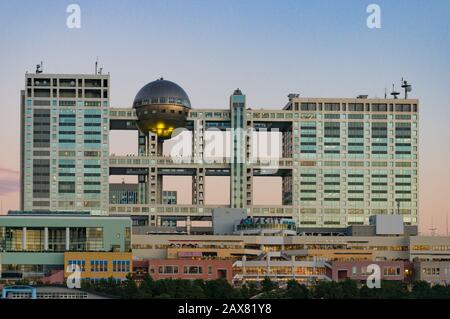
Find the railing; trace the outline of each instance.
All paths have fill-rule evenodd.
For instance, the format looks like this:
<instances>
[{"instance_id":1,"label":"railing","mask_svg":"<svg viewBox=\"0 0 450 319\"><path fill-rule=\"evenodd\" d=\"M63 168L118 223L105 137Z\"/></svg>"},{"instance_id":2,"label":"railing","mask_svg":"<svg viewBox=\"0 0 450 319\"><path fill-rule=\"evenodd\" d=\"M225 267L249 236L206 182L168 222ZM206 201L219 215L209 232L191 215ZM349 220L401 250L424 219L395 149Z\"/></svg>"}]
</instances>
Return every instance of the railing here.
<instances>
[{"instance_id":1,"label":"railing","mask_svg":"<svg viewBox=\"0 0 450 319\"><path fill-rule=\"evenodd\" d=\"M153 156L140 156L136 155L122 156L113 155L109 156L109 164L114 166L117 165L181 165L192 165L196 164L201 165L216 165L218 164L223 165L230 164L230 159L225 157L221 158L209 158L199 159L192 157L182 157L160 156L159 157ZM248 163L250 166L274 168L281 167L293 167L293 158L258 158L256 161Z\"/></svg>"},{"instance_id":2,"label":"railing","mask_svg":"<svg viewBox=\"0 0 450 319\"><path fill-rule=\"evenodd\" d=\"M237 225L237 230L239 231L252 230L260 230L264 229L275 230L289 230L296 231L297 227L293 224L285 224L267 223L261 224L263 223L257 223L255 224L241 224Z\"/></svg>"}]
</instances>

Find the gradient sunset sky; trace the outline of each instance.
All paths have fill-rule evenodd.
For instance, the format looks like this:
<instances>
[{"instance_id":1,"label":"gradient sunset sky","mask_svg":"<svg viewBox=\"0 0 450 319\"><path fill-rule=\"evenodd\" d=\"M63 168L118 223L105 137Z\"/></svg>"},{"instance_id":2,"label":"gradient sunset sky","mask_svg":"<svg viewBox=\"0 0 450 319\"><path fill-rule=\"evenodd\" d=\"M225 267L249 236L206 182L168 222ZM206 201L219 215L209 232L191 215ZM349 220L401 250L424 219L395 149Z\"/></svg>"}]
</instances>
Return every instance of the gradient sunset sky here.
<instances>
[{"instance_id":1,"label":"gradient sunset sky","mask_svg":"<svg viewBox=\"0 0 450 319\"><path fill-rule=\"evenodd\" d=\"M162 76L179 84L187 91L194 108L228 108L228 97L237 86L246 94L248 107L281 109L287 101L287 94L293 92L309 97L354 97L359 94L367 94L371 97L383 97L385 88L390 88L404 77L413 84L412 98L420 98L420 227L422 232L428 233L432 222L439 233L446 233L446 216L450 211L450 1L266 1L248 0L110 1L0 1L0 144L1 148L0 171L0 197L2 213L19 207L20 108L19 99L26 71L34 72L35 65L43 60L45 73L92 73L97 55L104 72L111 72L111 104L115 107L130 107L136 93L145 84ZM111 152L118 154L136 153L136 140L127 133L113 133L111 140ZM81 29L66 28L66 8L72 2L81 6ZM381 8L381 29L368 29L366 6L376 2ZM264 183L260 181L257 192L259 197L266 198ZM175 187L181 184L168 179L166 187ZM278 194L267 200L279 201Z\"/></svg>"}]
</instances>

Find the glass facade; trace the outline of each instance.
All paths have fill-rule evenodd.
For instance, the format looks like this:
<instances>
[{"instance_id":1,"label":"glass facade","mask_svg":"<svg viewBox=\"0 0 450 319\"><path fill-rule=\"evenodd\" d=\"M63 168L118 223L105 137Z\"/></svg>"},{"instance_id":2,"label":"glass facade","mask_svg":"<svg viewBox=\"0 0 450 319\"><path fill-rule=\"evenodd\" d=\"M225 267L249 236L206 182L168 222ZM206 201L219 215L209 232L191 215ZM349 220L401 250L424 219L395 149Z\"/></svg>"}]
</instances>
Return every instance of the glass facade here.
<instances>
[{"instance_id":1,"label":"glass facade","mask_svg":"<svg viewBox=\"0 0 450 319\"><path fill-rule=\"evenodd\" d=\"M48 249L45 249L45 227L25 227L25 232L23 227L0 227L0 247L2 251L13 252L18 251L37 252L50 251L54 252L75 251L100 251L104 250L104 235L103 228L99 227L80 227L62 228L48 227ZM130 234L125 234L127 245L130 246ZM69 232L69 240L66 239L67 229ZM67 242L69 245L69 249L66 249Z\"/></svg>"},{"instance_id":2,"label":"glass facade","mask_svg":"<svg viewBox=\"0 0 450 319\"><path fill-rule=\"evenodd\" d=\"M292 154L294 160L292 182L286 189L292 191L294 208L298 207L298 220L300 225L322 227L344 226L355 224L368 224L370 215L393 213L401 213L406 224L417 224L418 208L418 106L408 101L389 101L382 103L368 100L357 103L344 99L334 102L325 102L320 99L304 102L299 98L291 101L289 106L285 110L293 111L292 139L283 144L284 154ZM264 111L253 113L253 118L264 118ZM276 116L267 112L268 119Z\"/></svg>"},{"instance_id":3,"label":"glass facade","mask_svg":"<svg viewBox=\"0 0 450 319\"><path fill-rule=\"evenodd\" d=\"M23 169L22 210L74 210L78 211L87 210L108 213L108 158L109 140L108 136L109 122L109 75L81 75L27 74L22 106L23 128ZM91 86L92 82L99 82L97 86Z\"/></svg>"}]
</instances>

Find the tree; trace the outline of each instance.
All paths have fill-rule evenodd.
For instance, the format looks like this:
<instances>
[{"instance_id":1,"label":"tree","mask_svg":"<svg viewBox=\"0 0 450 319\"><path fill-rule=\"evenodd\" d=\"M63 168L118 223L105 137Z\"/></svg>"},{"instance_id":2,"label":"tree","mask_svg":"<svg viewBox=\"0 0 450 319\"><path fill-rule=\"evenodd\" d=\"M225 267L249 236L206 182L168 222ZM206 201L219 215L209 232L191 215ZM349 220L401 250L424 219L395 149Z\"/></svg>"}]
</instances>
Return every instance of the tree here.
<instances>
[{"instance_id":1,"label":"tree","mask_svg":"<svg viewBox=\"0 0 450 319\"><path fill-rule=\"evenodd\" d=\"M418 299L427 299L432 298L432 292L431 287L429 283L425 281L414 281L412 285L411 298Z\"/></svg>"},{"instance_id":2,"label":"tree","mask_svg":"<svg viewBox=\"0 0 450 319\"><path fill-rule=\"evenodd\" d=\"M146 274L145 274L140 286L139 287L139 294L141 298L147 299L152 298L153 294L153 291L154 281L148 273Z\"/></svg>"},{"instance_id":3,"label":"tree","mask_svg":"<svg viewBox=\"0 0 450 319\"><path fill-rule=\"evenodd\" d=\"M367 299L380 299L381 297L380 289L374 288L370 288L365 285L364 285L360 288L359 293L360 298Z\"/></svg>"},{"instance_id":4,"label":"tree","mask_svg":"<svg viewBox=\"0 0 450 319\"><path fill-rule=\"evenodd\" d=\"M365 285L360 289L359 294L361 298L368 299L403 299L409 297L409 292L405 283L401 281L392 281L384 280L379 284L381 284L381 288L369 288Z\"/></svg>"},{"instance_id":5,"label":"tree","mask_svg":"<svg viewBox=\"0 0 450 319\"><path fill-rule=\"evenodd\" d=\"M356 281L348 279L345 280L338 283L341 288L342 292L342 298L347 299L354 299L359 297L359 291L358 286Z\"/></svg>"},{"instance_id":6,"label":"tree","mask_svg":"<svg viewBox=\"0 0 450 319\"><path fill-rule=\"evenodd\" d=\"M263 293L256 298L261 299L281 299L285 298L285 296L282 292L277 289L278 290L273 289L273 290L266 292Z\"/></svg>"},{"instance_id":7,"label":"tree","mask_svg":"<svg viewBox=\"0 0 450 319\"><path fill-rule=\"evenodd\" d=\"M432 294L432 298L441 299L450 299L450 286L436 285L435 285L431 288Z\"/></svg>"},{"instance_id":8,"label":"tree","mask_svg":"<svg viewBox=\"0 0 450 319\"><path fill-rule=\"evenodd\" d=\"M251 297L256 295L258 293L258 289L255 283L253 282L251 282L247 284L248 290L249 294Z\"/></svg>"},{"instance_id":9,"label":"tree","mask_svg":"<svg viewBox=\"0 0 450 319\"><path fill-rule=\"evenodd\" d=\"M135 281L133 279L131 275L132 274L127 274L122 291L122 297L125 298L130 299L137 298L139 295L139 291Z\"/></svg>"},{"instance_id":10,"label":"tree","mask_svg":"<svg viewBox=\"0 0 450 319\"><path fill-rule=\"evenodd\" d=\"M314 288L314 297L320 299L342 299L343 297L342 287L336 282L332 281L319 281Z\"/></svg>"},{"instance_id":11,"label":"tree","mask_svg":"<svg viewBox=\"0 0 450 319\"><path fill-rule=\"evenodd\" d=\"M262 291L264 292L268 292L278 287L279 286L268 277L265 277L261 282Z\"/></svg>"},{"instance_id":12,"label":"tree","mask_svg":"<svg viewBox=\"0 0 450 319\"><path fill-rule=\"evenodd\" d=\"M224 279L217 279L215 280L209 280L205 282L204 292L206 298L217 299L228 299L235 298L239 297L239 293Z\"/></svg>"},{"instance_id":13,"label":"tree","mask_svg":"<svg viewBox=\"0 0 450 319\"><path fill-rule=\"evenodd\" d=\"M381 284L381 298L386 299L403 299L408 297L409 296L409 292L407 288L405 283L401 281L382 281Z\"/></svg>"},{"instance_id":14,"label":"tree","mask_svg":"<svg viewBox=\"0 0 450 319\"><path fill-rule=\"evenodd\" d=\"M309 299L310 297L310 292L308 288L305 285L301 284L294 280L289 280L287 283L287 287L285 295L287 298L294 299Z\"/></svg>"}]
</instances>

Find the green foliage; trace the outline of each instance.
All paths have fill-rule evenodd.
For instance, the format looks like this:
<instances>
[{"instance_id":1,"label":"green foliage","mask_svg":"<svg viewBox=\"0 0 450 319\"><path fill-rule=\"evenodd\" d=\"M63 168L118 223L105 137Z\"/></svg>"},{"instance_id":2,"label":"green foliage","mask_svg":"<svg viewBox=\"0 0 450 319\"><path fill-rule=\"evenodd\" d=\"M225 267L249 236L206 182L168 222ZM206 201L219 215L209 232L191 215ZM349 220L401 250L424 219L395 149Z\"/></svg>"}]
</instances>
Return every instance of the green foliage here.
<instances>
[{"instance_id":1,"label":"green foliage","mask_svg":"<svg viewBox=\"0 0 450 319\"><path fill-rule=\"evenodd\" d=\"M210 280L206 281L202 280L164 279L154 280L147 274L138 286L130 274L124 282L118 282L112 278L101 280L96 282L82 281L82 289L119 298L133 299L137 298L174 299L238 299L242 298L247 299L257 296L257 298L276 299L354 299L358 298L365 299L422 299L443 298L450 299L450 286L434 285L434 286L422 281L413 283L411 291L407 290L407 285L400 281L382 281L380 288L369 288L365 285L359 286L358 281L346 280L338 282L330 281L321 281L311 288L292 280L288 281L286 286L281 288L267 277L258 286L253 283L244 284L241 288L232 287L225 279Z\"/></svg>"},{"instance_id":2,"label":"green foliage","mask_svg":"<svg viewBox=\"0 0 450 319\"><path fill-rule=\"evenodd\" d=\"M357 282L353 280L348 279L338 283L340 285L342 292L342 298L347 299L354 299L359 298L359 291L358 287Z\"/></svg>"},{"instance_id":3,"label":"green foliage","mask_svg":"<svg viewBox=\"0 0 450 319\"><path fill-rule=\"evenodd\" d=\"M431 287L429 283L424 281L415 281L412 286L411 297L417 299L428 299L432 298L432 291Z\"/></svg>"},{"instance_id":4,"label":"green foliage","mask_svg":"<svg viewBox=\"0 0 450 319\"><path fill-rule=\"evenodd\" d=\"M238 290L234 288L224 279L219 279L215 280L210 280L205 282L204 292L207 298L216 299L227 299L240 298L241 296Z\"/></svg>"},{"instance_id":5,"label":"green foliage","mask_svg":"<svg viewBox=\"0 0 450 319\"><path fill-rule=\"evenodd\" d=\"M343 293L341 285L337 282L331 281L320 281L313 289L313 294L314 298L319 299L343 299L344 294Z\"/></svg>"},{"instance_id":6,"label":"green foliage","mask_svg":"<svg viewBox=\"0 0 450 319\"><path fill-rule=\"evenodd\" d=\"M279 286L274 282L272 281L271 280L269 277L265 277L261 283L262 291L267 293L268 292L272 290L273 290Z\"/></svg>"},{"instance_id":7,"label":"green foliage","mask_svg":"<svg viewBox=\"0 0 450 319\"><path fill-rule=\"evenodd\" d=\"M309 289L304 285L303 284L299 284L297 281L293 280L289 280L287 284L286 293L285 292L285 297L291 299L310 299L311 297Z\"/></svg>"}]
</instances>

